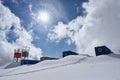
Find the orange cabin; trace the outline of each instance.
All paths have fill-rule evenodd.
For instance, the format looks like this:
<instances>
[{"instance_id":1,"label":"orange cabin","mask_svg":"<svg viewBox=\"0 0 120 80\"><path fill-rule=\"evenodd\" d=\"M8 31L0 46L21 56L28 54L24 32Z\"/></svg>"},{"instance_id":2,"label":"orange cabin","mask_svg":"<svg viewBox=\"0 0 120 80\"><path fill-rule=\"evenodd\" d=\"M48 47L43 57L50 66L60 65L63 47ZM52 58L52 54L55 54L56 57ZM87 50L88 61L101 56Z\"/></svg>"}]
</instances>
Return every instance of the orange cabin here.
<instances>
[{"instance_id":1,"label":"orange cabin","mask_svg":"<svg viewBox=\"0 0 120 80\"><path fill-rule=\"evenodd\" d=\"M14 54L14 58L21 58L22 57L22 53L18 52L15 52Z\"/></svg>"}]
</instances>

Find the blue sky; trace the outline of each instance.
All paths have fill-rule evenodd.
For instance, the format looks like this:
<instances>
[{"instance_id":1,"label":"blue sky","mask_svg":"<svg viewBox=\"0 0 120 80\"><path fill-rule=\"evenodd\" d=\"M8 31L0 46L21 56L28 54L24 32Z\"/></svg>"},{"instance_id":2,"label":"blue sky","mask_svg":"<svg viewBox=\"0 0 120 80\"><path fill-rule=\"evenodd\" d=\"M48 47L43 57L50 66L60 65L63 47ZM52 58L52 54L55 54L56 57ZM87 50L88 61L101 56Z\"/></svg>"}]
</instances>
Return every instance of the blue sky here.
<instances>
[{"instance_id":1,"label":"blue sky","mask_svg":"<svg viewBox=\"0 0 120 80\"><path fill-rule=\"evenodd\" d=\"M32 43L37 47L41 48L43 52L42 53L43 56L47 56L58 57L62 56L62 52L66 50L70 50L75 51L75 45L73 44L69 44L71 45L66 44L65 42L67 38L62 40L58 43L54 42L55 41L51 41L47 38L48 36L49 30L53 28L53 26L58 24L59 20L60 21L67 24L70 21L78 16L83 15L83 12L82 3L88 0L3 0L3 5L9 8L13 14L14 13L18 18L19 16L21 23L21 25L25 27L24 28L28 31L32 30L34 35L33 34L33 39ZM48 12L48 15L50 12L50 16L51 18L48 23L46 21L45 23L41 22L40 22L34 18L33 17L35 16L31 15L32 13L36 16L38 13L39 11L41 14L41 10ZM8 34L8 41L11 42L16 40L16 37L11 35L15 35L14 34L11 30L10 34ZM32 11L30 11L30 4L32 7ZM52 13L52 9L56 11L55 12L53 11ZM11 29L12 29L15 27L13 26ZM46 27L47 25L47 29Z\"/></svg>"},{"instance_id":2,"label":"blue sky","mask_svg":"<svg viewBox=\"0 0 120 80\"><path fill-rule=\"evenodd\" d=\"M115 53L119 53L120 47L120 40L119 36L120 32L120 26L119 28L120 22L120 1L118 0L115 1L111 0L88 0L90 1L82 0L0 0L0 61L0 65L11 61L13 60L14 50L16 48L22 48L26 46L30 47L29 58L30 59L37 59L39 60L41 56L61 57L63 51L70 50L74 51L80 54L87 54L91 56L95 56L95 54L94 47L106 45L107 46Z\"/></svg>"}]
</instances>

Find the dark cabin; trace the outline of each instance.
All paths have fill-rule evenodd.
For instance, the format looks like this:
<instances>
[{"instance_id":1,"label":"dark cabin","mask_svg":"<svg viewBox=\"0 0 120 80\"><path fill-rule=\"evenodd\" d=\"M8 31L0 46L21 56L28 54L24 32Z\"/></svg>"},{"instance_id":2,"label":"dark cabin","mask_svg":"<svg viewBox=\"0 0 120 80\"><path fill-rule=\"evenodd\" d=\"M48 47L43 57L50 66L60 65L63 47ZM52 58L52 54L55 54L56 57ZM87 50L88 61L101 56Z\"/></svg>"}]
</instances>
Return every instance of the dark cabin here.
<instances>
[{"instance_id":1,"label":"dark cabin","mask_svg":"<svg viewBox=\"0 0 120 80\"><path fill-rule=\"evenodd\" d=\"M106 55L112 53L112 52L108 47L104 46L97 46L99 47L95 47L95 50L96 56L102 55Z\"/></svg>"},{"instance_id":2,"label":"dark cabin","mask_svg":"<svg viewBox=\"0 0 120 80\"><path fill-rule=\"evenodd\" d=\"M56 58L48 57L40 57L40 61L49 60L56 60L60 58Z\"/></svg>"},{"instance_id":3,"label":"dark cabin","mask_svg":"<svg viewBox=\"0 0 120 80\"><path fill-rule=\"evenodd\" d=\"M79 54L71 51L64 51L63 53L63 57L65 57L71 55L77 55Z\"/></svg>"},{"instance_id":4,"label":"dark cabin","mask_svg":"<svg viewBox=\"0 0 120 80\"><path fill-rule=\"evenodd\" d=\"M21 60L21 65L26 65L24 64L29 65L35 64L41 61L38 60Z\"/></svg>"}]
</instances>

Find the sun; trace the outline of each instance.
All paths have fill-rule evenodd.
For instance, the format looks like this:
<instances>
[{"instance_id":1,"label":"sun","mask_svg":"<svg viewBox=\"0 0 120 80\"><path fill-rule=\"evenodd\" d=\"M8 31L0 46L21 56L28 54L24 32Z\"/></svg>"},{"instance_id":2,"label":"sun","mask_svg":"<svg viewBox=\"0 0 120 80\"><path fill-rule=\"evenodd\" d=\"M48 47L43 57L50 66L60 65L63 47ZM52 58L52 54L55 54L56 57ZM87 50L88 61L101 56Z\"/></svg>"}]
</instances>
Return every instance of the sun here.
<instances>
[{"instance_id":1,"label":"sun","mask_svg":"<svg viewBox=\"0 0 120 80\"><path fill-rule=\"evenodd\" d=\"M44 11L43 11L41 12L40 12L38 16L38 20L39 20L45 23L49 22L49 20L50 16L48 12Z\"/></svg>"}]
</instances>

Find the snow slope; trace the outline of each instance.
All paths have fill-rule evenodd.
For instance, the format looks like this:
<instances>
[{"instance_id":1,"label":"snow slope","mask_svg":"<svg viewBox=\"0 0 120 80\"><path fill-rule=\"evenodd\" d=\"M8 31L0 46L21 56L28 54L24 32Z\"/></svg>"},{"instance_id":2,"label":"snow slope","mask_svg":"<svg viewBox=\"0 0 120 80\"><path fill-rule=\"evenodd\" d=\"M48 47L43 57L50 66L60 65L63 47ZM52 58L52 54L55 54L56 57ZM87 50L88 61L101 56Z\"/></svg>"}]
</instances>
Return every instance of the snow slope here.
<instances>
[{"instance_id":1,"label":"snow slope","mask_svg":"<svg viewBox=\"0 0 120 80\"><path fill-rule=\"evenodd\" d=\"M111 54L109 55L104 55L96 57L91 57L79 55L75 56L69 56L62 59L56 60L51 60L41 62L37 64L29 66L26 65L13 68L4 69L0 69L0 80L120 80L120 55L116 54Z\"/></svg>"}]
</instances>

